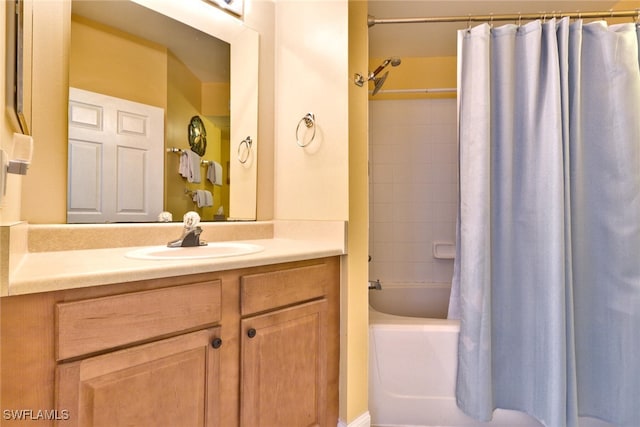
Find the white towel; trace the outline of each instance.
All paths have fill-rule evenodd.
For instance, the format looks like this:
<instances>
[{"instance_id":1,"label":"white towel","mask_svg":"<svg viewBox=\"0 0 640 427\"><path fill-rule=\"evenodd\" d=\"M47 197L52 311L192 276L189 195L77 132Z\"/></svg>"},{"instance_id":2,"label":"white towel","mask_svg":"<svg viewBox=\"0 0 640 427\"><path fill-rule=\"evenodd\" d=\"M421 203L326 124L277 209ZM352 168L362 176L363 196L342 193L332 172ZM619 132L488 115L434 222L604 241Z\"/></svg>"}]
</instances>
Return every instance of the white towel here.
<instances>
[{"instance_id":1,"label":"white towel","mask_svg":"<svg viewBox=\"0 0 640 427\"><path fill-rule=\"evenodd\" d=\"M196 203L199 208L213 206L213 197L211 192L206 190L197 190L193 192L193 199L194 203Z\"/></svg>"},{"instance_id":2,"label":"white towel","mask_svg":"<svg viewBox=\"0 0 640 427\"><path fill-rule=\"evenodd\" d=\"M223 184L223 180L222 165L217 162L213 161L209 163L207 171L207 178L211 183L215 185L222 186Z\"/></svg>"},{"instance_id":3,"label":"white towel","mask_svg":"<svg viewBox=\"0 0 640 427\"><path fill-rule=\"evenodd\" d=\"M188 170L186 178L187 178L188 182L197 183L201 183L201 174L200 170L201 158L198 154L190 150L186 151L187 155L187 159Z\"/></svg>"},{"instance_id":4,"label":"white towel","mask_svg":"<svg viewBox=\"0 0 640 427\"><path fill-rule=\"evenodd\" d=\"M201 157L194 152L190 150L186 150L182 152L180 158L179 169L179 173L182 177L187 179L188 182L199 183L201 182L201 178L200 165Z\"/></svg>"},{"instance_id":5,"label":"white towel","mask_svg":"<svg viewBox=\"0 0 640 427\"><path fill-rule=\"evenodd\" d=\"M180 155L179 169L179 173L183 178L187 178L189 175L189 159L186 151L183 151Z\"/></svg>"},{"instance_id":6,"label":"white towel","mask_svg":"<svg viewBox=\"0 0 640 427\"><path fill-rule=\"evenodd\" d=\"M215 183L215 169L213 165L213 162L210 161L208 164L206 175L206 179L213 184Z\"/></svg>"}]
</instances>

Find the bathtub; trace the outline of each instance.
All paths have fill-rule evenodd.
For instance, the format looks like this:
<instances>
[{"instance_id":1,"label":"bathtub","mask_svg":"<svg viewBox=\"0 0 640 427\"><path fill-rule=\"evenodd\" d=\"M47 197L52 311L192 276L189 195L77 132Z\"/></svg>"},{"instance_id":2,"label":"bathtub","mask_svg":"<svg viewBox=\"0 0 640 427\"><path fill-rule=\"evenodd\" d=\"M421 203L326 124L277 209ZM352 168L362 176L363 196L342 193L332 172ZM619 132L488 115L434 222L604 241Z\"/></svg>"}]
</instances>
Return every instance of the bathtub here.
<instances>
[{"instance_id":1,"label":"bathtub","mask_svg":"<svg viewBox=\"0 0 640 427\"><path fill-rule=\"evenodd\" d=\"M542 427L541 423L521 412L501 409L494 411L493 421L485 423L478 422L464 414L455 404L455 383L457 367L457 343L459 331L459 321L446 319L450 289L449 284L435 283L382 283L383 290L369 290L370 339L369 344L369 410L373 427L427 426L450 427ZM614 427L610 424L591 418L580 418L580 427Z\"/></svg>"},{"instance_id":2,"label":"bathtub","mask_svg":"<svg viewBox=\"0 0 640 427\"><path fill-rule=\"evenodd\" d=\"M450 288L448 284L437 283L399 284L383 283L383 289L369 291L370 314L369 409L373 426L449 426L470 427L483 426L506 427L542 427L540 423L523 413L515 411L496 410L492 422L480 423L467 416L457 408L455 400L455 384L457 364L457 344L459 329L459 321L446 319Z\"/></svg>"}]
</instances>

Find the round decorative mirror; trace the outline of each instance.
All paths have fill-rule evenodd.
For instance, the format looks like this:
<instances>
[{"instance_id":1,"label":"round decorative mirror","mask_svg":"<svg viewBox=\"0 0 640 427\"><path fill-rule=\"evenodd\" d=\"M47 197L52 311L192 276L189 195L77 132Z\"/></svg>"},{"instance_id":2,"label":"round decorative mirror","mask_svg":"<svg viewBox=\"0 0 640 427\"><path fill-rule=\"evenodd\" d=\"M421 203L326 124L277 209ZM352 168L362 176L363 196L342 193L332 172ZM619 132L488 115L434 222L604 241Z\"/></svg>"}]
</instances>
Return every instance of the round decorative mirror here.
<instances>
[{"instance_id":1,"label":"round decorative mirror","mask_svg":"<svg viewBox=\"0 0 640 427\"><path fill-rule=\"evenodd\" d=\"M206 139L206 130L204 124L199 116L193 116L190 121L188 128L188 134L189 144L192 151L196 153L200 156L204 156L206 149L207 142Z\"/></svg>"}]
</instances>

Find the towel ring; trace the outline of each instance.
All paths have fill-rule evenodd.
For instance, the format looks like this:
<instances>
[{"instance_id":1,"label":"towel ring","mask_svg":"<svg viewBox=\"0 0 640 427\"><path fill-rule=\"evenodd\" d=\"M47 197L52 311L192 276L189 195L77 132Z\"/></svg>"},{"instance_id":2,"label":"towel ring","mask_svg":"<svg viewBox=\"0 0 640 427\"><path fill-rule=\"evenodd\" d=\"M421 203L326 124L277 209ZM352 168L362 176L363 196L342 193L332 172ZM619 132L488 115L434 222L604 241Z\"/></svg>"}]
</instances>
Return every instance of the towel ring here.
<instances>
[{"instance_id":1,"label":"towel ring","mask_svg":"<svg viewBox=\"0 0 640 427\"><path fill-rule=\"evenodd\" d=\"M243 140L242 140L238 147L238 160L241 164L245 164L248 160L250 156L252 144L252 140L250 136L248 136ZM243 145L245 146L244 153L247 153L243 155L243 153L242 149Z\"/></svg>"},{"instance_id":2,"label":"towel ring","mask_svg":"<svg viewBox=\"0 0 640 427\"><path fill-rule=\"evenodd\" d=\"M298 146L303 148L309 145L314 139L316 135L315 116L312 112L309 112L299 121L296 130L296 142ZM298 137L300 126L303 122L307 128L313 128L313 132L310 140L306 143L302 143Z\"/></svg>"}]
</instances>

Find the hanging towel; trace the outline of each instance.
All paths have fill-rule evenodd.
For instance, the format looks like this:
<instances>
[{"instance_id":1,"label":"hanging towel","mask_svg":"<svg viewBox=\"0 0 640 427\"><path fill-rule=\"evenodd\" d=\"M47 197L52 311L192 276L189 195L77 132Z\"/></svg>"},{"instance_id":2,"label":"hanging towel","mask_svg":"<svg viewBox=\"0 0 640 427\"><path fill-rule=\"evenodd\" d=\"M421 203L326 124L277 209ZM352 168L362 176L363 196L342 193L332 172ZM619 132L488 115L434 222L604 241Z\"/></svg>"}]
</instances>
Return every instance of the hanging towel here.
<instances>
[{"instance_id":1,"label":"hanging towel","mask_svg":"<svg viewBox=\"0 0 640 427\"><path fill-rule=\"evenodd\" d=\"M197 190L193 192L193 199L194 203L196 203L199 208L204 207L208 207L213 206L213 197L211 192L207 190Z\"/></svg>"},{"instance_id":2,"label":"hanging towel","mask_svg":"<svg viewBox=\"0 0 640 427\"><path fill-rule=\"evenodd\" d=\"M211 183L215 185L222 186L223 184L223 180L222 165L217 162L212 161L209 164L207 172L207 178Z\"/></svg>"},{"instance_id":3,"label":"hanging towel","mask_svg":"<svg viewBox=\"0 0 640 427\"><path fill-rule=\"evenodd\" d=\"M201 174L200 170L201 158L198 154L190 150L187 150L186 153L187 160L186 161L187 170L186 171L186 175L182 175L187 178L188 182L197 183L201 183Z\"/></svg>"},{"instance_id":4,"label":"hanging towel","mask_svg":"<svg viewBox=\"0 0 640 427\"><path fill-rule=\"evenodd\" d=\"M215 168L213 164L213 162L210 162L209 161L207 170L206 175L207 180L212 184L216 183L215 182Z\"/></svg>"},{"instance_id":5,"label":"hanging towel","mask_svg":"<svg viewBox=\"0 0 640 427\"><path fill-rule=\"evenodd\" d=\"M189 160L188 155L186 151L183 151L180 155L179 169L179 173L183 178L187 178L189 175Z\"/></svg>"}]
</instances>

